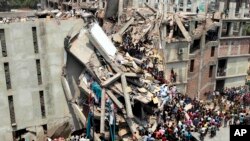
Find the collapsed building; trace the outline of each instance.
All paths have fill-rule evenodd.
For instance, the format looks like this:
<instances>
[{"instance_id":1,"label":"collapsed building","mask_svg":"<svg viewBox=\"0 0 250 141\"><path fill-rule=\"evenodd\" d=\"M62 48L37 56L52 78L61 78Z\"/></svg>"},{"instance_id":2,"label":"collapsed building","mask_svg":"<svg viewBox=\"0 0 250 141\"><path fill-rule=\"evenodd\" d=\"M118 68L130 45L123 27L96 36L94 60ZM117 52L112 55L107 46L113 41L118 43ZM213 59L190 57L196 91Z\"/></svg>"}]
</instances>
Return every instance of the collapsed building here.
<instances>
[{"instance_id":1,"label":"collapsed building","mask_svg":"<svg viewBox=\"0 0 250 141\"><path fill-rule=\"evenodd\" d=\"M153 0L138 1L134 0L128 1L85 1L49 0L45 7L59 10L38 12L26 19L10 18L8 24L2 24L0 29L1 49L2 53L1 82L1 86L2 114L1 131L0 138L4 140L13 140L27 137L43 141L46 136L52 137L67 136L72 132L91 126L90 131L85 131L98 140L101 135L107 138L113 136L109 129L118 128L116 139L120 138L129 139L133 133L139 138L138 129L141 126L149 128L154 131L157 125L157 118L154 111L158 109L157 94L162 83L176 85L178 92L185 94L193 98L205 99L204 93L227 87L244 85L249 64L250 42L250 36L245 30L250 21L249 12L249 2L245 1L237 2L233 0L208 2L200 1L167 1L162 0L158 2ZM102 92L102 96L98 99L100 106L94 105L89 99L93 93L94 88ZM115 126L110 128L107 119L108 115L115 115ZM104 93L116 107L113 111L105 100ZM94 120L95 125L89 125L89 120ZM219 11L214 11L209 6L216 7ZM97 14L92 14L92 10L97 10ZM73 9L77 10L72 13L68 11ZM89 84L96 82L95 87Z\"/></svg>"}]
</instances>

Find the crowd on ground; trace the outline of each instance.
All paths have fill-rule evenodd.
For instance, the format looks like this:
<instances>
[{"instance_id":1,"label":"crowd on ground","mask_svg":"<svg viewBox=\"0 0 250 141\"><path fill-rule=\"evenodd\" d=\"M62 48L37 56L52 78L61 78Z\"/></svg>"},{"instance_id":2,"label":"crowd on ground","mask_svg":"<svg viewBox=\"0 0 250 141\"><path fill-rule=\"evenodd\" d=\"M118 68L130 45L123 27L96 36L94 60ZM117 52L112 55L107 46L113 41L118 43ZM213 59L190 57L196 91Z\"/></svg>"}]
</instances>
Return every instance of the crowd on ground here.
<instances>
[{"instance_id":1,"label":"crowd on ground","mask_svg":"<svg viewBox=\"0 0 250 141\"><path fill-rule=\"evenodd\" d=\"M233 87L229 88L227 87L217 91L209 92L205 93L205 97L206 96L208 100L215 100L213 99L217 97L220 96L228 101L239 103L243 105L245 105L245 106L250 104L250 93L248 91L248 86L241 86L237 87Z\"/></svg>"},{"instance_id":2,"label":"crowd on ground","mask_svg":"<svg viewBox=\"0 0 250 141\"><path fill-rule=\"evenodd\" d=\"M247 91L247 87L225 88L223 92L214 93L213 101L209 104L205 102L200 101L196 98L192 99L177 92L176 86L171 86L163 85L158 95L162 102L159 105L159 109L156 113L158 118L158 128L154 131L149 131L144 128L140 130L140 135L144 137L144 141L152 141L156 140L169 141L188 141L195 140L193 136L192 137L192 132L198 132L200 135L200 140L203 140L206 135L208 134L212 137L216 136L216 132L222 127L226 127L233 124L240 125L249 124L250 118L246 108L242 103L237 102L238 100L234 94L245 94ZM227 95L227 97L224 96Z\"/></svg>"}]
</instances>

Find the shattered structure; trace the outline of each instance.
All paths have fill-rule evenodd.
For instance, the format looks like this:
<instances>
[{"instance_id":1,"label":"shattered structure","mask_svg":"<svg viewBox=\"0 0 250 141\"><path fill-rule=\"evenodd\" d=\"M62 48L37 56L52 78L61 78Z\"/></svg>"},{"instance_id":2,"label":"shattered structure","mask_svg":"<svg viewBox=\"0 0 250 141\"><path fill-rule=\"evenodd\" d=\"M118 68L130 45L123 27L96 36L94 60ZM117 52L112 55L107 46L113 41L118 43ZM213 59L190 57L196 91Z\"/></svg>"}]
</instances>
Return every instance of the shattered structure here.
<instances>
[{"instance_id":1,"label":"shattered structure","mask_svg":"<svg viewBox=\"0 0 250 141\"><path fill-rule=\"evenodd\" d=\"M110 0L48 0L41 3L46 10L37 12L33 15L25 18L23 16L6 18L6 15L1 16L0 41L3 64L0 68L1 76L0 83L6 85L0 85L1 89L0 93L3 106L0 114L1 120L0 139L7 140L13 140L28 137L32 139L43 140L46 136L55 137L63 136L67 137L72 131L86 129L87 136L91 136L98 141L100 136L109 139L116 140L120 139L129 140L134 133L137 138L141 138L138 131L142 127L154 132L158 123L157 111L162 108L161 101L158 95L163 83L177 88L177 92L194 98L205 99L204 93L227 87L245 85L250 55L250 37L245 30L250 22L248 1L222 0L211 1L193 0ZM23 111L27 111L23 117ZM113 134L118 130L117 135Z\"/></svg>"}]
</instances>

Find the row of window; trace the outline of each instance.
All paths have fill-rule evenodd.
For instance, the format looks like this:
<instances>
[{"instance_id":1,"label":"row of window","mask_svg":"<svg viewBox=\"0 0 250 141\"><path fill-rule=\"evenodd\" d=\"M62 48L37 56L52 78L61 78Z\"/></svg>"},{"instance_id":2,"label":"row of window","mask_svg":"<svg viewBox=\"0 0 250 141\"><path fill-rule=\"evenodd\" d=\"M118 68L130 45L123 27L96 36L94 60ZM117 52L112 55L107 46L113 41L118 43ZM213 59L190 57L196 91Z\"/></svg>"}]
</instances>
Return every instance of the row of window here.
<instances>
[{"instance_id":1,"label":"row of window","mask_svg":"<svg viewBox=\"0 0 250 141\"><path fill-rule=\"evenodd\" d=\"M11 81L10 72L9 63L7 62L5 62L4 65L5 78L6 82L6 87L7 89L11 89L12 88ZM38 59L36 59L37 76L38 80L38 85L41 85L42 84L42 80L41 67L40 60Z\"/></svg>"},{"instance_id":2,"label":"row of window","mask_svg":"<svg viewBox=\"0 0 250 141\"><path fill-rule=\"evenodd\" d=\"M194 65L195 61L193 58L190 62L190 72L193 72L194 70ZM215 46L212 46L211 48L211 52L210 57L213 57L215 54ZM213 70L213 66L210 66L209 73L209 77L212 77Z\"/></svg>"},{"instance_id":3,"label":"row of window","mask_svg":"<svg viewBox=\"0 0 250 141\"><path fill-rule=\"evenodd\" d=\"M0 29L0 39L2 51L2 55L3 57L7 57L7 51L6 42L5 35L5 31L4 29ZM36 27L32 27L33 42L34 48L34 53L37 53L35 54L39 53L38 43L37 36L37 32Z\"/></svg>"},{"instance_id":4,"label":"row of window","mask_svg":"<svg viewBox=\"0 0 250 141\"><path fill-rule=\"evenodd\" d=\"M11 124L14 125L16 124L15 112L14 105L13 96L8 96L8 100L9 106L10 116ZM10 70L9 63L5 61L4 66L5 77L6 83L6 87L7 89L11 89L12 88L10 74ZM3 57L7 57L7 50L6 46L5 33L4 29L0 29L0 38L2 50L2 55ZM43 91L39 91L39 97L40 102L41 114L43 118L46 118L46 114L44 98L44 93ZM34 53L39 53L38 43L37 38L37 32L36 27L32 27L33 42L34 48ZM42 84L42 80L41 67L40 61L41 60L37 59L36 60L37 75L38 81L38 85L40 85Z\"/></svg>"},{"instance_id":5,"label":"row of window","mask_svg":"<svg viewBox=\"0 0 250 141\"><path fill-rule=\"evenodd\" d=\"M14 107L14 103L13 96L8 96L8 100L9 106L10 116L11 124L14 125L16 124L15 111ZM42 118L46 118L45 102L44 99L44 93L43 91L39 91L39 98L40 104L41 114Z\"/></svg>"},{"instance_id":6,"label":"row of window","mask_svg":"<svg viewBox=\"0 0 250 141\"><path fill-rule=\"evenodd\" d=\"M190 72L193 72L194 70L194 65L195 61L193 58L190 62ZM213 67L215 66L211 65L210 64L209 71L209 76L207 77L211 78L213 73Z\"/></svg>"}]
</instances>

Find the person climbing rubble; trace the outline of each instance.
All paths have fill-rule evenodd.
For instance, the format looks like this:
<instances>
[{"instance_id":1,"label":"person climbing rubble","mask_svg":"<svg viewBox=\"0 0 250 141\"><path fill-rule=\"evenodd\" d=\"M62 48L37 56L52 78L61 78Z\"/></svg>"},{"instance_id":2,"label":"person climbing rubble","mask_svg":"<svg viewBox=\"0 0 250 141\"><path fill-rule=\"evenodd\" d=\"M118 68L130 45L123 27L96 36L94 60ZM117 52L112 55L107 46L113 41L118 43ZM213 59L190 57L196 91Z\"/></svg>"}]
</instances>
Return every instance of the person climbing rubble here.
<instances>
[{"instance_id":1,"label":"person climbing rubble","mask_svg":"<svg viewBox=\"0 0 250 141\"><path fill-rule=\"evenodd\" d=\"M92 91L95 95L95 103L99 105L100 107L102 92L102 90L99 84L95 81L93 81L90 86Z\"/></svg>"}]
</instances>

